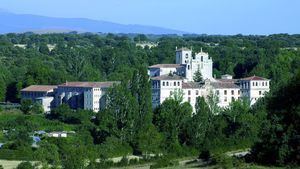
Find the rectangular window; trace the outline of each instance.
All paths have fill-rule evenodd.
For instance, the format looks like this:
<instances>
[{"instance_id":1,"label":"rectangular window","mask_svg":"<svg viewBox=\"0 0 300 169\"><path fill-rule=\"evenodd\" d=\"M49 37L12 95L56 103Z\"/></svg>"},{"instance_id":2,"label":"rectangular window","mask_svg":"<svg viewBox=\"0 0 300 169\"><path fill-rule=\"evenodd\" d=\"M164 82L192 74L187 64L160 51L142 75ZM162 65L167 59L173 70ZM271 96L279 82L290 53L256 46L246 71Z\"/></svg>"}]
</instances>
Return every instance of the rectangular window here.
<instances>
[{"instance_id":1,"label":"rectangular window","mask_svg":"<svg viewBox=\"0 0 300 169\"><path fill-rule=\"evenodd\" d=\"M225 97L224 100L224 102L227 102L227 97Z\"/></svg>"},{"instance_id":2,"label":"rectangular window","mask_svg":"<svg viewBox=\"0 0 300 169\"><path fill-rule=\"evenodd\" d=\"M166 85L169 86L169 82L166 82Z\"/></svg>"},{"instance_id":3,"label":"rectangular window","mask_svg":"<svg viewBox=\"0 0 300 169\"><path fill-rule=\"evenodd\" d=\"M180 82L177 82L177 85L180 86Z\"/></svg>"},{"instance_id":4,"label":"rectangular window","mask_svg":"<svg viewBox=\"0 0 300 169\"><path fill-rule=\"evenodd\" d=\"M188 95L191 95L191 91L189 89L188 91Z\"/></svg>"},{"instance_id":5,"label":"rectangular window","mask_svg":"<svg viewBox=\"0 0 300 169\"><path fill-rule=\"evenodd\" d=\"M224 90L224 95L227 95L227 90Z\"/></svg>"},{"instance_id":6,"label":"rectangular window","mask_svg":"<svg viewBox=\"0 0 300 169\"><path fill-rule=\"evenodd\" d=\"M235 99L233 96L231 99L232 102L236 100Z\"/></svg>"},{"instance_id":7,"label":"rectangular window","mask_svg":"<svg viewBox=\"0 0 300 169\"><path fill-rule=\"evenodd\" d=\"M219 95L219 90L216 90L216 94Z\"/></svg>"},{"instance_id":8,"label":"rectangular window","mask_svg":"<svg viewBox=\"0 0 300 169\"><path fill-rule=\"evenodd\" d=\"M162 85L165 86L165 82L164 81Z\"/></svg>"},{"instance_id":9,"label":"rectangular window","mask_svg":"<svg viewBox=\"0 0 300 169\"><path fill-rule=\"evenodd\" d=\"M255 83L253 81L253 86L255 86Z\"/></svg>"},{"instance_id":10,"label":"rectangular window","mask_svg":"<svg viewBox=\"0 0 300 169\"><path fill-rule=\"evenodd\" d=\"M188 98L188 102L190 103L191 102L191 98L189 96Z\"/></svg>"},{"instance_id":11,"label":"rectangular window","mask_svg":"<svg viewBox=\"0 0 300 169\"><path fill-rule=\"evenodd\" d=\"M262 91L259 91L259 95L263 94L262 93Z\"/></svg>"},{"instance_id":12,"label":"rectangular window","mask_svg":"<svg viewBox=\"0 0 300 169\"><path fill-rule=\"evenodd\" d=\"M231 94L234 95L234 90L231 90Z\"/></svg>"},{"instance_id":13,"label":"rectangular window","mask_svg":"<svg viewBox=\"0 0 300 169\"><path fill-rule=\"evenodd\" d=\"M238 90L238 95L240 95L240 90Z\"/></svg>"},{"instance_id":14,"label":"rectangular window","mask_svg":"<svg viewBox=\"0 0 300 169\"><path fill-rule=\"evenodd\" d=\"M176 82L174 82L174 86L176 86Z\"/></svg>"},{"instance_id":15,"label":"rectangular window","mask_svg":"<svg viewBox=\"0 0 300 169\"><path fill-rule=\"evenodd\" d=\"M197 89L196 91L196 95L199 95L199 91Z\"/></svg>"},{"instance_id":16,"label":"rectangular window","mask_svg":"<svg viewBox=\"0 0 300 169\"><path fill-rule=\"evenodd\" d=\"M258 86L258 82L256 82L256 86Z\"/></svg>"}]
</instances>

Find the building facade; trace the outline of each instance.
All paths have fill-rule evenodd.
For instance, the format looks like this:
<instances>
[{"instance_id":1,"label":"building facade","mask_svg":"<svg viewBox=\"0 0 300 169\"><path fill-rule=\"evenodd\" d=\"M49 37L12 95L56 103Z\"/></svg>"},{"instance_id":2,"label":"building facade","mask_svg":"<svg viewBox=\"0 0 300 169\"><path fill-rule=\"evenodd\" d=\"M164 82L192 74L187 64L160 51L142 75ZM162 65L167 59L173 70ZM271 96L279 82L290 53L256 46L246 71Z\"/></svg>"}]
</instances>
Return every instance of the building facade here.
<instances>
[{"instance_id":1,"label":"building facade","mask_svg":"<svg viewBox=\"0 0 300 169\"><path fill-rule=\"evenodd\" d=\"M67 104L70 108L75 109L80 109L91 110L97 112L105 107L105 94L108 88L119 82L68 82L55 86L50 86L36 85L30 86L22 90L21 91L22 99L30 99L41 104L47 114L49 112L54 108L62 104Z\"/></svg>"},{"instance_id":2,"label":"building facade","mask_svg":"<svg viewBox=\"0 0 300 169\"><path fill-rule=\"evenodd\" d=\"M37 102L41 104L43 108L46 113L50 112L53 107L55 106L54 99L54 91L57 87L58 86L50 85L32 85L28 87L21 90L21 98L24 99L28 99L34 102Z\"/></svg>"},{"instance_id":3,"label":"building facade","mask_svg":"<svg viewBox=\"0 0 300 169\"><path fill-rule=\"evenodd\" d=\"M239 99L244 98L248 99L252 105L261 97L263 97L269 90L269 84L270 80L260 77L254 76L241 79L233 79L231 75L226 74L219 79L213 78L213 62L211 57L201 49L201 52L197 53L193 56L192 54L192 50L185 48L176 49L176 64L161 64L150 66L148 69L148 73L151 79L152 87L152 104L154 108L160 105L163 101L171 96L175 92L179 90L183 92L183 101L189 102L195 111L196 98L200 96L206 97L212 93L214 95L218 98L218 106L223 107L227 107L232 102ZM196 71L200 71L203 79L203 82L194 82L193 78Z\"/></svg>"}]
</instances>

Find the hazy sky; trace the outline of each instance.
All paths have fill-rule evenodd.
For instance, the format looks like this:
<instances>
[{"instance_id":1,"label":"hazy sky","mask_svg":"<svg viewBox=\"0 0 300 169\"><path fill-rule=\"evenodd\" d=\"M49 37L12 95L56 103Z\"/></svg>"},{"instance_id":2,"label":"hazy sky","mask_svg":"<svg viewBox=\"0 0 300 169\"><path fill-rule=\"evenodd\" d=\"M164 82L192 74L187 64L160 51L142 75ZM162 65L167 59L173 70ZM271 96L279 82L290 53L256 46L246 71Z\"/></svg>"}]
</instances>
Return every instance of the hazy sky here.
<instances>
[{"instance_id":1,"label":"hazy sky","mask_svg":"<svg viewBox=\"0 0 300 169\"><path fill-rule=\"evenodd\" d=\"M0 0L0 8L11 12L23 14L35 14L47 16L64 17L88 18L92 19L109 21L126 24L137 24L158 26L186 31L193 33L220 34L259 34L288 33L293 34L300 33L300 0Z\"/></svg>"}]
</instances>

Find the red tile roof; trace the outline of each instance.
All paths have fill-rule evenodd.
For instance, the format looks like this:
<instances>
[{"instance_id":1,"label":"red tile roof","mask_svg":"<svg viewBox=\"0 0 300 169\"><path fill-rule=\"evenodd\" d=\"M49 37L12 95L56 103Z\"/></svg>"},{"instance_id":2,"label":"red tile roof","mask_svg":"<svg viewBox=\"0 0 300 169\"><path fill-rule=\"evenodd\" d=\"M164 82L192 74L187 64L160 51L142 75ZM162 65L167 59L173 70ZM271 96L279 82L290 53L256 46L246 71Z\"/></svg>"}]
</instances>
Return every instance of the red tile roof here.
<instances>
[{"instance_id":1,"label":"red tile roof","mask_svg":"<svg viewBox=\"0 0 300 169\"><path fill-rule=\"evenodd\" d=\"M20 91L23 92L48 92L54 89L55 88L57 88L57 86L53 85L32 85L30 86L25 88Z\"/></svg>"},{"instance_id":2,"label":"red tile roof","mask_svg":"<svg viewBox=\"0 0 300 169\"><path fill-rule=\"evenodd\" d=\"M256 76L255 75L253 76L240 79L241 80L269 80L267 79L262 77Z\"/></svg>"},{"instance_id":3,"label":"red tile roof","mask_svg":"<svg viewBox=\"0 0 300 169\"><path fill-rule=\"evenodd\" d=\"M58 86L61 87L82 87L97 88L105 88L110 87L114 84L118 84L120 82L115 81L111 81L109 82L67 82L60 85Z\"/></svg>"},{"instance_id":4,"label":"red tile roof","mask_svg":"<svg viewBox=\"0 0 300 169\"><path fill-rule=\"evenodd\" d=\"M176 68L183 67L183 65L177 64L157 64L155 65L149 66L149 68Z\"/></svg>"}]
</instances>

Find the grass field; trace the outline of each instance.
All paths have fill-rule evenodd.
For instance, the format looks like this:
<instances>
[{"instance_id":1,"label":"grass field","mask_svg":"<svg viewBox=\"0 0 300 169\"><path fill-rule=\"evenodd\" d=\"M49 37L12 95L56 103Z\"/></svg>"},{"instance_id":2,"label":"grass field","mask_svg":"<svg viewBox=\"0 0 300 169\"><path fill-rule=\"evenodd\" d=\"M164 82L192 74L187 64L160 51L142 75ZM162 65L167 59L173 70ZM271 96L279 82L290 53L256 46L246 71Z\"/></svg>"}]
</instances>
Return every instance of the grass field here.
<instances>
[{"instance_id":1,"label":"grass field","mask_svg":"<svg viewBox=\"0 0 300 169\"><path fill-rule=\"evenodd\" d=\"M0 160L0 166L1 164L4 168L5 169L15 169L18 165L19 164L24 161L20 161L6 160ZM32 162L33 165L39 162Z\"/></svg>"}]
</instances>

